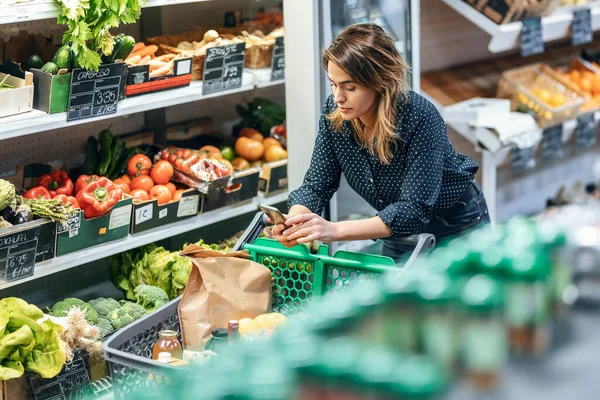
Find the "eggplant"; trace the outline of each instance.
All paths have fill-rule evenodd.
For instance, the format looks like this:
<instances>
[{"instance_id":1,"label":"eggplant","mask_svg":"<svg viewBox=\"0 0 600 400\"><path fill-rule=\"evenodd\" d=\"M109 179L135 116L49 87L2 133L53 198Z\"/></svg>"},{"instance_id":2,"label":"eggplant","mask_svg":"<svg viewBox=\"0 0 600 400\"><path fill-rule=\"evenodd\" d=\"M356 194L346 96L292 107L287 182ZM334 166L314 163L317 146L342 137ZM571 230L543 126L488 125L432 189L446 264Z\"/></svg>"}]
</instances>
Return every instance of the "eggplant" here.
<instances>
[{"instance_id":1,"label":"eggplant","mask_svg":"<svg viewBox=\"0 0 600 400\"><path fill-rule=\"evenodd\" d=\"M29 210L22 210L16 214L12 223L15 225L21 224L33 221L33 215L31 211Z\"/></svg>"},{"instance_id":2,"label":"eggplant","mask_svg":"<svg viewBox=\"0 0 600 400\"><path fill-rule=\"evenodd\" d=\"M12 207L8 206L7 206L0 212L0 216L6 221L12 224L16 214Z\"/></svg>"}]
</instances>

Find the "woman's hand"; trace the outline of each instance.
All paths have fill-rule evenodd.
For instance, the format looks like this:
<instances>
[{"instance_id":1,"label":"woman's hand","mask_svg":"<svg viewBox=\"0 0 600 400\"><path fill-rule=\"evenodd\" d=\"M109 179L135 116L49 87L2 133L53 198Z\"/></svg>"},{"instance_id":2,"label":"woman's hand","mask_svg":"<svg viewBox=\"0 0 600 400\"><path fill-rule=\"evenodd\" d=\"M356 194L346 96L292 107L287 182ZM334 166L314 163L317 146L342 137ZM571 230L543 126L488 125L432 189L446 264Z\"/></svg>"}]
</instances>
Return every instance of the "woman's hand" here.
<instances>
[{"instance_id":1,"label":"woman's hand","mask_svg":"<svg viewBox=\"0 0 600 400\"><path fill-rule=\"evenodd\" d=\"M287 229L281 233L288 241L300 243L309 243L314 240L319 240L323 242L332 242L337 240L337 233L336 224L328 221L316 214L312 213L302 214L291 217L285 221Z\"/></svg>"},{"instance_id":2,"label":"woman's hand","mask_svg":"<svg viewBox=\"0 0 600 400\"><path fill-rule=\"evenodd\" d=\"M282 234L285 229L287 229L287 226L283 224L276 224L271 227L271 234L273 238L288 248L297 245L297 242L294 240L288 240L288 238ZM267 222L272 223L271 219L269 217ZM287 220L288 216L289 215L283 214Z\"/></svg>"}]
</instances>

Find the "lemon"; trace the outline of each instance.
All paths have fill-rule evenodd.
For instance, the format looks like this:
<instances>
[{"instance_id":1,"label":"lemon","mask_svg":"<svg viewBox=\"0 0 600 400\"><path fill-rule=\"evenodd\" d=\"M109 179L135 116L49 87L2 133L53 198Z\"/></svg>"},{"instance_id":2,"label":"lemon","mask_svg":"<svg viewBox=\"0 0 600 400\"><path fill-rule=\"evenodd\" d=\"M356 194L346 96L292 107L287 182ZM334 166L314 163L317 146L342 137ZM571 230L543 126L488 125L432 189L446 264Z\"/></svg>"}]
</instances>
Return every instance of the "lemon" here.
<instances>
[{"instance_id":1,"label":"lemon","mask_svg":"<svg viewBox=\"0 0 600 400\"><path fill-rule=\"evenodd\" d=\"M262 314L258 316L254 319L254 320L263 331L271 329L275 329L275 322L270 314Z\"/></svg>"},{"instance_id":2,"label":"lemon","mask_svg":"<svg viewBox=\"0 0 600 400\"><path fill-rule=\"evenodd\" d=\"M280 313L274 312L270 314L271 318L275 321L277 327L279 327L287 322L287 317Z\"/></svg>"},{"instance_id":3,"label":"lemon","mask_svg":"<svg viewBox=\"0 0 600 400\"><path fill-rule=\"evenodd\" d=\"M262 335L262 329L258 323L254 320L249 318L245 318L240 320L239 321L239 331L240 335L254 336L258 336Z\"/></svg>"}]
</instances>

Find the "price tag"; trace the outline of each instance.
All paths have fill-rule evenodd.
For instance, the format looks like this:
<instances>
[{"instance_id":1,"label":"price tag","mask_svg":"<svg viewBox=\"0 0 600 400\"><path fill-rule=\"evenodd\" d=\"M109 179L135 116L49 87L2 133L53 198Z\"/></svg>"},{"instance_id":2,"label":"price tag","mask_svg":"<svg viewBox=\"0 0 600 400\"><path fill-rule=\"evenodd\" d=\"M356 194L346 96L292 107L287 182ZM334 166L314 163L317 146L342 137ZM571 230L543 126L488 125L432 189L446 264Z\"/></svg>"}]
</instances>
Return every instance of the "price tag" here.
<instances>
[{"instance_id":1,"label":"price tag","mask_svg":"<svg viewBox=\"0 0 600 400\"><path fill-rule=\"evenodd\" d=\"M40 231L39 225L38 227L26 229L14 232L0 238L0 275L3 275L6 281L14 281L34 275L36 252Z\"/></svg>"},{"instance_id":2,"label":"price tag","mask_svg":"<svg viewBox=\"0 0 600 400\"><path fill-rule=\"evenodd\" d=\"M177 218L194 215L198 213L199 199L199 195L192 195L186 196L180 199L178 208L177 213Z\"/></svg>"},{"instance_id":3,"label":"price tag","mask_svg":"<svg viewBox=\"0 0 600 400\"><path fill-rule=\"evenodd\" d=\"M110 217L109 226L109 230L115 229L124 226L129 225L131 218L132 206L130 203L129 205L117 208L112 210Z\"/></svg>"},{"instance_id":4,"label":"price tag","mask_svg":"<svg viewBox=\"0 0 600 400\"><path fill-rule=\"evenodd\" d=\"M572 33L572 44L575 46L585 44L593 41L593 34L591 16L591 11L589 8L583 9L575 10L573 14Z\"/></svg>"},{"instance_id":5,"label":"price tag","mask_svg":"<svg viewBox=\"0 0 600 400\"><path fill-rule=\"evenodd\" d=\"M31 14L32 10L30 8L26 7L17 7L15 11L15 20L18 22L26 21L31 19Z\"/></svg>"},{"instance_id":6,"label":"price tag","mask_svg":"<svg viewBox=\"0 0 600 400\"><path fill-rule=\"evenodd\" d=\"M159 213L159 219L163 219L163 218L167 217L168 213L168 209L166 208L162 210Z\"/></svg>"},{"instance_id":7,"label":"price tag","mask_svg":"<svg viewBox=\"0 0 600 400\"><path fill-rule=\"evenodd\" d=\"M594 117L594 113L589 113L581 115L577 120L576 135L576 143L578 147L583 148L593 146L596 144L597 136L597 125Z\"/></svg>"},{"instance_id":8,"label":"price tag","mask_svg":"<svg viewBox=\"0 0 600 400\"><path fill-rule=\"evenodd\" d=\"M563 125L561 124L556 126L551 127L544 130L541 144L542 148L542 162L548 162L564 157L564 147L562 138L563 134Z\"/></svg>"},{"instance_id":9,"label":"price tag","mask_svg":"<svg viewBox=\"0 0 600 400\"><path fill-rule=\"evenodd\" d=\"M60 372L56 377L47 379L43 378L37 374L28 373L29 381L29 386L35 400L65 400L86 399L94 394L89 374L89 361L81 355L82 350L76 350L75 355L72 361L65 364Z\"/></svg>"},{"instance_id":10,"label":"price tag","mask_svg":"<svg viewBox=\"0 0 600 400\"><path fill-rule=\"evenodd\" d=\"M522 57L532 56L530 55L540 54L544 52L543 30L541 17L533 17L522 21L523 28L521 34L521 53Z\"/></svg>"},{"instance_id":11,"label":"price tag","mask_svg":"<svg viewBox=\"0 0 600 400\"><path fill-rule=\"evenodd\" d=\"M535 157L535 147L526 148L522 149L516 147L511 150L511 169L514 174L519 174L534 168L536 164Z\"/></svg>"},{"instance_id":12,"label":"price tag","mask_svg":"<svg viewBox=\"0 0 600 400\"><path fill-rule=\"evenodd\" d=\"M89 71L81 68L75 69L72 73L69 101L67 112L67 121L71 121L104 115L115 114L117 110L123 68L123 64L117 63L100 66L98 71Z\"/></svg>"},{"instance_id":13,"label":"price tag","mask_svg":"<svg viewBox=\"0 0 600 400\"><path fill-rule=\"evenodd\" d=\"M284 45L284 38L282 37L277 38L273 49L272 62L272 66L271 81L281 80L285 78L285 68Z\"/></svg>"},{"instance_id":14,"label":"price tag","mask_svg":"<svg viewBox=\"0 0 600 400\"><path fill-rule=\"evenodd\" d=\"M56 233L62 233L62 232L78 230L81 226L80 211L76 211L69 217L66 223L67 224L62 224L58 225L58 232Z\"/></svg>"},{"instance_id":15,"label":"price tag","mask_svg":"<svg viewBox=\"0 0 600 400\"><path fill-rule=\"evenodd\" d=\"M152 219L153 215L153 204L148 204L148 205L141 207L137 208L135 212L135 224L138 225L143 223Z\"/></svg>"},{"instance_id":16,"label":"price tag","mask_svg":"<svg viewBox=\"0 0 600 400\"><path fill-rule=\"evenodd\" d=\"M205 59L202 90L203 95L220 92L241 87L244 67L245 55L245 42L236 44L211 48L207 49Z\"/></svg>"}]
</instances>

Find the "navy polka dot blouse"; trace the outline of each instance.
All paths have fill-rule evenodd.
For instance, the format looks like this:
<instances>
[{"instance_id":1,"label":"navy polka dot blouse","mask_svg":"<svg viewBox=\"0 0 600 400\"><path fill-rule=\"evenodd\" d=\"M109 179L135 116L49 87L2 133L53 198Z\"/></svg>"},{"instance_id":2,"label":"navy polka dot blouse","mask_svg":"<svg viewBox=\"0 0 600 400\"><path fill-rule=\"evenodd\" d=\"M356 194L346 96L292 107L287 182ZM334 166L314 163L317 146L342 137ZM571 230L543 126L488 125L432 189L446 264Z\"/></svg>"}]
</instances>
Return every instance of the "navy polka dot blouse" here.
<instances>
[{"instance_id":1,"label":"navy polka dot blouse","mask_svg":"<svg viewBox=\"0 0 600 400\"><path fill-rule=\"evenodd\" d=\"M336 107L331 95L327 101L320 119L318 132L310 166L302 186L290 194L288 203L289 207L297 204L305 206L315 213L321 214L325 206L339 187L341 173L343 172L350 186L378 211L378 215L386 225L391 228L394 236L421 233L426 224L430 222L435 212L449 208L456 202L470 183L478 169L478 165L466 156L457 154L448 138L444 121L434 105L418 94L411 91L406 98L399 101L396 122L397 131L401 138L390 165L383 165L376 156L372 156L355 141L351 125L346 121L341 132L335 132L325 115L331 113Z\"/></svg>"}]
</instances>

